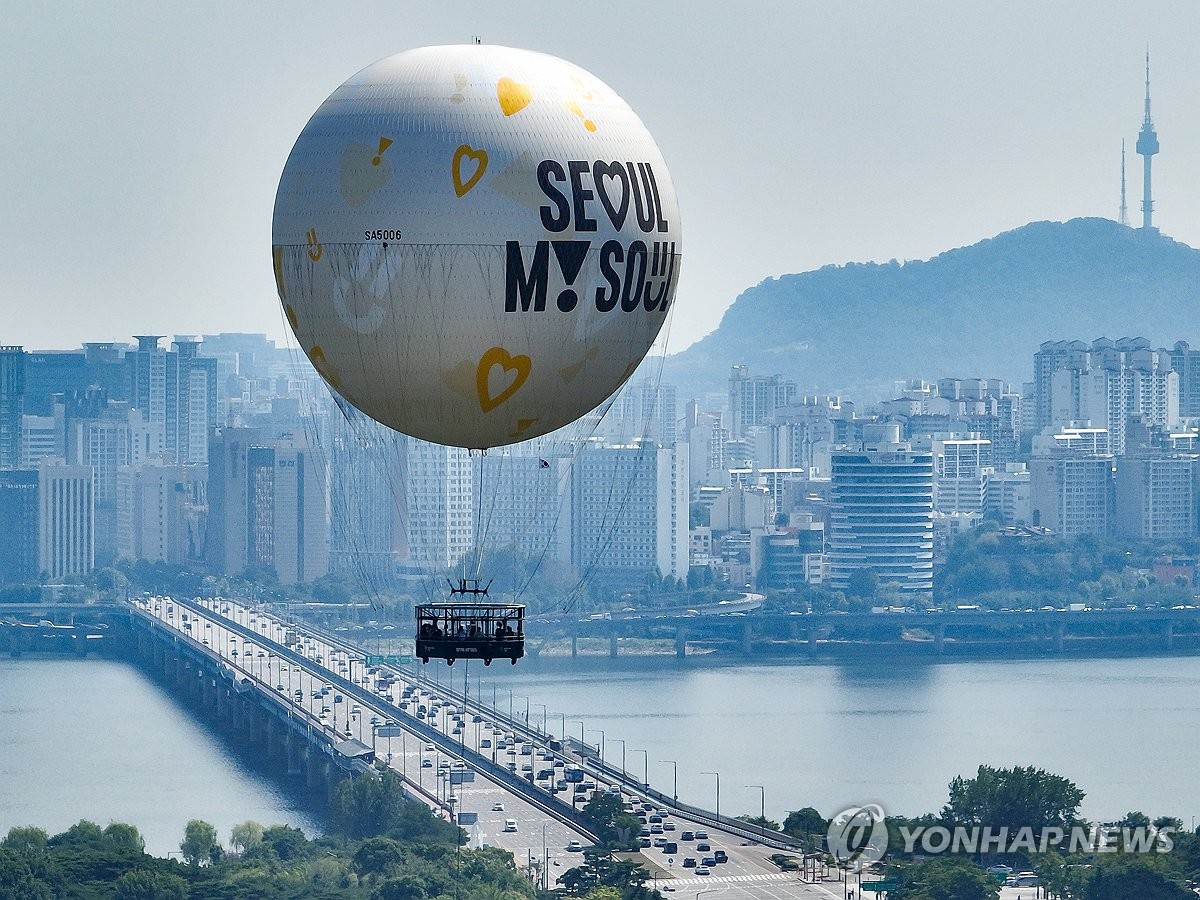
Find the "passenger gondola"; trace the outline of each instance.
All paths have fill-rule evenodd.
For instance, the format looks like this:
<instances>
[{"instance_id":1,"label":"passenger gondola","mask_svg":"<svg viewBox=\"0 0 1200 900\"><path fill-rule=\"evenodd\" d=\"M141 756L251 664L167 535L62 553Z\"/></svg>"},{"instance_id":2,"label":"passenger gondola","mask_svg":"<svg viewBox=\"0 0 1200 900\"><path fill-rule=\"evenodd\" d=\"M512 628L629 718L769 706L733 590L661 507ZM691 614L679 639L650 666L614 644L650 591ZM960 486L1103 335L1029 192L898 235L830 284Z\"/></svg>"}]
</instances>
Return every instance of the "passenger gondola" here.
<instances>
[{"instance_id":1,"label":"passenger gondola","mask_svg":"<svg viewBox=\"0 0 1200 900\"><path fill-rule=\"evenodd\" d=\"M508 659L513 664L524 655L524 605L491 603L477 598L486 598L489 585L481 587L476 579L462 579L457 587L450 585L451 601L418 605L416 609L416 655L426 664L431 658L444 659L451 665L457 658L482 659L487 666L494 659ZM474 598L465 602L455 598Z\"/></svg>"}]
</instances>

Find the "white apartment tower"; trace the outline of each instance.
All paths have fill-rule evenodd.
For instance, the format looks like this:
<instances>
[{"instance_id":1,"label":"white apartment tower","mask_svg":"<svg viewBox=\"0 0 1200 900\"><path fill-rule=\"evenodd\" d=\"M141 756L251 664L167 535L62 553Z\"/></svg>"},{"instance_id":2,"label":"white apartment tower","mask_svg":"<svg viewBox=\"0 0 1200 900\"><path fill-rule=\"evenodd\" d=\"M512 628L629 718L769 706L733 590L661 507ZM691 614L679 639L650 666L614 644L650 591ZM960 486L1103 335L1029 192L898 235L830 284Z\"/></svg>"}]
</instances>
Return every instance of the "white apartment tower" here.
<instances>
[{"instance_id":1,"label":"white apartment tower","mask_svg":"<svg viewBox=\"0 0 1200 900\"><path fill-rule=\"evenodd\" d=\"M685 579L688 573L689 525L687 456L649 442L622 446L587 446L575 460L572 504L575 510L572 537L572 564L582 573L594 573L613 578L639 579L656 571L664 577Z\"/></svg>"},{"instance_id":2,"label":"white apartment tower","mask_svg":"<svg viewBox=\"0 0 1200 900\"><path fill-rule=\"evenodd\" d=\"M965 437L935 438L932 443L935 474L934 483L934 504L937 511L944 514L969 513L983 513L992 461L992 442L975 435Z\"/></svg>"},{"instance_id":3,"label":"white apartment tower","mask_svg":"<svg viewBox=\"0 0 1200 900\"><path fill-rule=\"evenodd\" d=\"M1120 536L1137 540L1158 541L1188 540L1196 536L1196 481L1198 466L1196 456L1146 454L1122 457L1117 462L1115 477L1115 529Z\"/></svg>"},{"instance_id":4,"label":"white apartment tower","mask_svg":"<svg viewBox=\"0 0 1200 900\"><path fill-rule=\"evenodd\" d=\"M408 565L421 572L438 572L456 565L475 548L474 472L476 462L465 449L434 444L410 438L407 449L404 487L407 503L408 523L407 544L409 556Z\"/></svg>"}]
</instances>

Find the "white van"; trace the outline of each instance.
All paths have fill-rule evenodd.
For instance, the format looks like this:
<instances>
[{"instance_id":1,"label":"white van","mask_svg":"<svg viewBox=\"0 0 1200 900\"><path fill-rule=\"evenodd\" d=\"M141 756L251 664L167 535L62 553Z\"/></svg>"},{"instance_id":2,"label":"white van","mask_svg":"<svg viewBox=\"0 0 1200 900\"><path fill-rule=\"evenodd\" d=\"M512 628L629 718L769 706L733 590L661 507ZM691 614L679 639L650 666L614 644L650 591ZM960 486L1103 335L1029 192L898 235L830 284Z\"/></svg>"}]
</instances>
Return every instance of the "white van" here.
<instances>
[{"instance_id":1,"label":"white van","mask_svg":"<svg viewBox=\"0 0 1200 900\"><path fill-rule=\"evenodd\" d=\"M517 821L514 819L506 819L504 823L503 832L517 832Z\"/></svg>"}]
</instances>

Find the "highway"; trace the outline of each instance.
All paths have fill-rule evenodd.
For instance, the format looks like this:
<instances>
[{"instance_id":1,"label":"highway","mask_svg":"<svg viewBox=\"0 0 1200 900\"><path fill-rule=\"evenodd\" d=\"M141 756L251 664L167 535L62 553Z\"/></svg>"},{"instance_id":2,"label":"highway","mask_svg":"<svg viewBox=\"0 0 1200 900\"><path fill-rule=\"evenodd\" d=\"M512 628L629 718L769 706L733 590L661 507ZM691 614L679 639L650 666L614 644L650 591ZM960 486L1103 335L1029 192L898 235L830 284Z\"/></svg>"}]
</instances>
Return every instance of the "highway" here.
<instances>
[{"instance_id":1,"label":"highway","mask_svg":"<svg viewBox=\"0 0 1200 900\"><path fill-rule=\"evenodd\" d=\"M673 806L667 797L596 759L596 751L574 739L549 735L519 719L512 719L486 704L423 678L418 667L368 666L365 653L336 634L321 631L227 599L183 600L160 597L137 600L144 611L220 655L240 674L289 699L297 713L332 736L360 741L407 780L413 793L448 818L456 812L473 846L498 846L513 853L516 863L537 878L545 866L547 884L552 887L564 871L584 861L580 850L593 840L584 828L572 823L573 810L598 791L620 797L628 811L643 818L640 858L663 893L711 891L727 898L842 897L841 885L802 883L794 873L782 873L767 858L777 850L755 840L751 832L734 833L737 823L719 822L712 813ZM579 785L564 780L568 767L583 770ZM675 853L667 853L667 842L677 844Z\"/></svg>"}]
</instances>

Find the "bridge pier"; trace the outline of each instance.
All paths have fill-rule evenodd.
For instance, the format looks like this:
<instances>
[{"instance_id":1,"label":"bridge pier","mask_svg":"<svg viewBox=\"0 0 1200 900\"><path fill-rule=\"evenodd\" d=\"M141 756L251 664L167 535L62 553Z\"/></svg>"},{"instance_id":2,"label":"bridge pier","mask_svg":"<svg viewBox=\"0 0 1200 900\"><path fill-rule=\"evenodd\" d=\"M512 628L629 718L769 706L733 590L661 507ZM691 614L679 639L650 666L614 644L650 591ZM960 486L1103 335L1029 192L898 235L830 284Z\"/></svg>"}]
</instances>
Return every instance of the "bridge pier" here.
<instances>
[{"instance_id":1,"label":"bridge pier","mask_svg":"<svg viewBox=\"0 0 1200 900\"><path fill-rule=\"evenodd\" d=\"M327 758L310 745L303 751L301 762L306 785L310 789L316 788L320 783L322 776L321 768Z\"/></svg>"},{"instance_id":2,"label":"bridge pier","mask_svg":"<svg viewBox=\"0 0 1200 900\"><path fill-rule=\"evenodd\" d=\"M675 654L678 659L683 659L686 657L687 643L687 630L685 625L681 624L676 627L675 638Z\"/></svg>"},{"instance_id":3,"label":"bridge pier","mask_svg":"<svg viewBox=\"0 0 1200 900\"><path fill-rule=\"evenodd\" d=\"M753 655L753 631L751 622L747 620L742 624L741 645L742 656L749 657Z\"/></svg>"},{"instance_id":4,"label":"bridge pier","mask_svg":"<svg viewBox=\"0 0 1200 900\"><path fill-rule=\"evenodd\" d=\"M614 626L610 626L609 641L609 657L615 659L618 655L618 636Z\"/></svg>"},{"instance_id":5,"label":"bridge pier","mask_svg":"<svg viewBox=\"0 0 1200 900\"><path fill-rule=\"evenodd\" d=\"M1056 623L1054 635L1055 649L1056 653L1061 654L1064 652L1066 627L1065 623Z\"/></svg>"},{"instance_id":6,"label":"bridge pier","mask_svg":"<svg viewBox=\"0 0 1200 900\"><path fill-rule=\"evenodd\" d=\"M1163 631L1164 648L1172 651L1174 643L1174 622L1168 621L1164 624Z\"/></svg>"},{"instance_id":7,"label":"bridge pier","mask_svg":"<svg viewBox=\"0 0 1200 900\"><path fill-rule=\"evenodd\" d=\"M942 623L935 628L934 637L935 654L941 656L944 651L944 647L946 631L946 625Z\"/></svg>"},{"instance_id":8,"label":"bridge pier","mask_svg":"<svg viewBox=\"0 0 1200 900\"><path fill-rule=\"evenodd\" d=\"M576 660L578 653L578 636L576 632L571 635L571 656L572 660Z\"/></svg>"},{"instance_id":9,"label":"bridge pier","mask_svg":"<svg viewBox=\"0 0 1200 900\"><path fill-rule=\"evenodd\" d=\"M265 715L265 732L266 756L269 761L278 758L281 752L280 743L279 725L273 717Z\"/></svg>"},{"instance_id":10,"label":"bridge pier","mask_svg":"<svg viewBox=\"0 0 1200 900\"><path fill-rule=\"evenodd\" d=\"M301 772L301 763L300 744L294 732L289 728L286 738L285 747L285 761L286 773L291 776L299 775Z\"/></svg>"}]
</instances>

